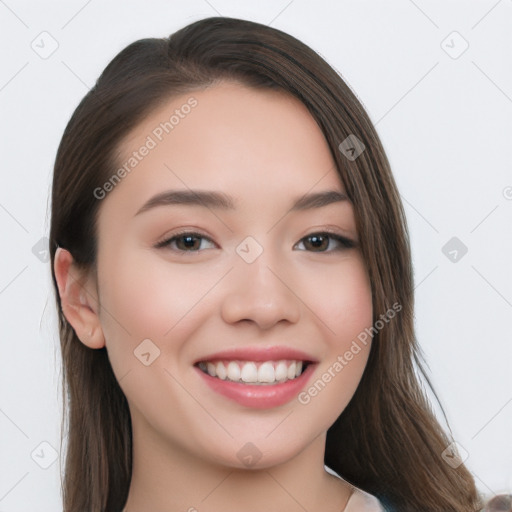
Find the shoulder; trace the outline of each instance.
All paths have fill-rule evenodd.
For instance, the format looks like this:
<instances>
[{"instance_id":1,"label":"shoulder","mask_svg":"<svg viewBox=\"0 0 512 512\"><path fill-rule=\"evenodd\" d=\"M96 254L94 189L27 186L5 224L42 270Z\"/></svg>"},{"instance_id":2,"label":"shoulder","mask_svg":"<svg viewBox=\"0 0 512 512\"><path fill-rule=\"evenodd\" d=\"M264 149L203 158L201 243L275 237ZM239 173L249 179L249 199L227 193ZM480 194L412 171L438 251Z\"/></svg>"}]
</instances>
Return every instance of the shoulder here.
<instances>
[{"instance_id":1,"label":"shoulder","mask_svg":"<svg viewBox=\"0 0 512 512\"><path fill-rule=\"evenodd\" d=\"M381 504L379 500L374 496L358 488L354 488L354 491L351 496L345 508L344 512L384 512L384 509Z\"/></svg>"}]
</instances>

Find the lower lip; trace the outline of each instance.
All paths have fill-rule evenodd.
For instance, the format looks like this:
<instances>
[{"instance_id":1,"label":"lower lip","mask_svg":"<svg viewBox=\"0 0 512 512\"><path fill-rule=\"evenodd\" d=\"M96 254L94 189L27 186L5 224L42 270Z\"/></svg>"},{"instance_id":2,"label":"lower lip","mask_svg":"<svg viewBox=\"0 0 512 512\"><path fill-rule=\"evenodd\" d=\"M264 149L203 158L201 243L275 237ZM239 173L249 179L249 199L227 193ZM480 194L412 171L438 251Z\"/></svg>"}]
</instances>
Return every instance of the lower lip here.
<instances>
[{"instance_id":1,"label":"lower lip","mask_svg":"<svg viewBox=\"0 0 512 512\"><path fill-rule=\"evenodd\" d=\"M255 385L239 383L220 379L209 375L197 367L194 367L210 388L216 392L246 407L258 409L266 409L282 405L290 401L300 393L310 378L315 368L316 364L310 363L299 377L287 381L283 383L268 385Z\"/></svg>"}]
</instances>

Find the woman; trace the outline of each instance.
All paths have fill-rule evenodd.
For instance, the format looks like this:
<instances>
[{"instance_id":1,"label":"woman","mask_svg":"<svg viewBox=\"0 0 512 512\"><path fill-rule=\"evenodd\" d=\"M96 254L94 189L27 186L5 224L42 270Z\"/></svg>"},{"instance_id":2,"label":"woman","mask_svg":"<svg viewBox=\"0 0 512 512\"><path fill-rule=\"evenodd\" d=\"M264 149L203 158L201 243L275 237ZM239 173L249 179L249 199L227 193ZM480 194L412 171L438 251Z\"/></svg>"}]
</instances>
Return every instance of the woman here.
<instances>
[{"instance_id":1,"label":"woman","mask_svg":"<svg viewBox=\"0 0 512 512\"><path fill-rule=\"evenodd\" d=\"M410 250L404 213L383 147L362 105L337 73L309 47L283 32L253 22L224 18L210 18L193 23L165 39L144 39L131 44L113 59L75 111L66 129L56 159L52 192L51 261L59 315L69 427L64 490L65 511L222 510L301 510L478 511L483 506L470 473L462 463L447 464L442 457L452 442L436 421L413 367L423 372L413 329L413 286Z\"/></svg>"}]
</instances>

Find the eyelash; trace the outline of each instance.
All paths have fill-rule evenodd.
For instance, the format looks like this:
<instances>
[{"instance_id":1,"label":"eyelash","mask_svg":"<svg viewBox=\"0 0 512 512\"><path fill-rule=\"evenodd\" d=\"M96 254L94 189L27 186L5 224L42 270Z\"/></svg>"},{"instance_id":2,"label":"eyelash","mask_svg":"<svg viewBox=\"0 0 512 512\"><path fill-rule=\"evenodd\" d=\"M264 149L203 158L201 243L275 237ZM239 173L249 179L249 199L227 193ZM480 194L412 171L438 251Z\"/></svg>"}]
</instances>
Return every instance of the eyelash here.
<instances>
[{"instance_id":1,"label":"eyelash","mask_svg":"<svg viewBox=\"0 0 512 512\"><path fill-rule=\"evenodd\" d=\"M357 247L357 243L349 238L340 235L332 231L326 230L318 232L314 232L302 238L299 242L314 236L326 236L339 242L341 246L336 249L319 251L309 251L307 252L328 253L335 252ZM213 243L214 243L210 238L198 232L185 231L178 232L167 238L157 243L154 247L158 249L161 248L165 248L170 246L172 242L186 235L192 236L196 238L205 239ZM170 249L176 252L184 254L191 253L198 253L202 250L187 250L189 251L182 250Z\"/></svg>"}]
</instances>

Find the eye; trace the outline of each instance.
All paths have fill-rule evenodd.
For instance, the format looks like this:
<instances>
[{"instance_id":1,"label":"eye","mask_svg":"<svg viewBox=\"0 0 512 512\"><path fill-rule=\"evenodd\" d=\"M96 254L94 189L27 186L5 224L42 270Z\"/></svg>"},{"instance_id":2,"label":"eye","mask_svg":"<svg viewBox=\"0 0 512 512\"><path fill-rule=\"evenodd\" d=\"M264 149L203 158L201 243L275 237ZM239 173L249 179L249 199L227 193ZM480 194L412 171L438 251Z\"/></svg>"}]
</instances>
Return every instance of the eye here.
<instances>
[{"instance_id":1,"label":"eye","mask_svg":"<svg viewBox=\"0 0 512 512\"><path fill-rule=\"evenodd\" d=\"M312 252L331 252L356 247L357 243L350 239L332 232L324 231L326 232L313 233L303 238L299 243L306 241L304 245L312 247ZM176 234L157 243L154 248L160 248L167 247L174 251L183 253L188 252L200 252L201 246L201 241L207 241L215 246L214 242L209 238L200 233L184 231ZM337 243L339 247L328 250L332 241Z\"/></svg>"},{"instance_id":2,"label":"eye","mask_svg":"<svg viewBox=\"0 0 512 512\"><path fill-rule=\"evenodd\" d=\"M183 232L172 235L173 236L157 243L154 247L159 248L168 247L179 252L198 252L201 246L200 240L206 240L214 244L208 237L206 237L199 233L193 232ZM172 248L175 241L177 249Z\"/></svg>"},{"instance_id":3,"label":"eye","mask_svg":"<svg viewBox=\"0 0 512 512\"><path fill-rule=\"evenodd\" d=\"M303 238L299 243L306 241L306 245L313 247L313 252L329 252L338 251L355 247L357 246L357 242L332 232L321 232L319 233L313 233ZM332 240L338 243L338 247L331 250L327 250L329 247Z\"/></svg>"}]
</instances>

